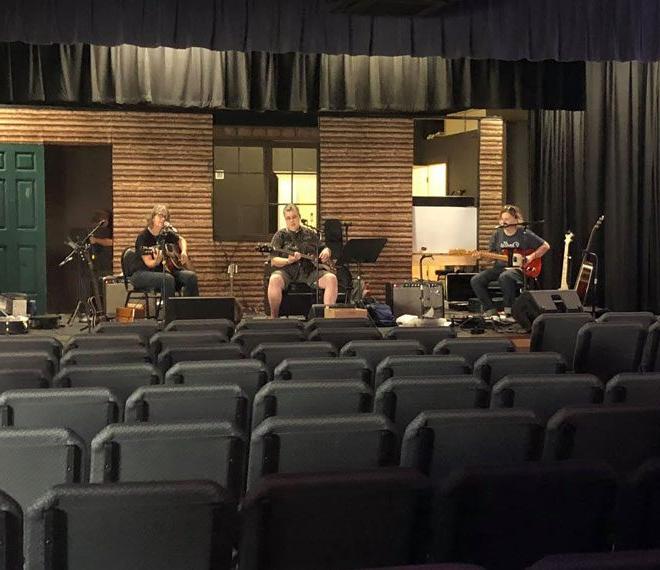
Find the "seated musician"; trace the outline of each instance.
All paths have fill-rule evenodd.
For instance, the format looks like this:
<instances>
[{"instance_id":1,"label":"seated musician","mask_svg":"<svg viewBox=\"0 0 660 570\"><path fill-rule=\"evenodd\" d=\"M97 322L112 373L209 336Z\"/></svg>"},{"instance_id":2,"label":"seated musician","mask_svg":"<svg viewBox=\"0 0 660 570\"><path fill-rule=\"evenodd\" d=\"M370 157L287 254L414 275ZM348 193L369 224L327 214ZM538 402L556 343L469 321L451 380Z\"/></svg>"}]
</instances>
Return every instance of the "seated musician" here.
<instances>
[{"instance_id":1,"label":"seated musician","mask_svg":"<svg viewBox=\"0 0 660 570\"><path fill-rule=\"evenodd\" d=\"M271 241L272 252L270 263L275 268L270 277L268 287L268 298L272 318L278 318L282 297L282 291L293 282L301 282L313 287L318 283L318 287L324 289L323 304L334 304L337 298L338 286L336 276L325 267L319 265L318 274L314 263L309 259L302 259L301 254L315 256L318 250L320 263L326 263L331 257L330 249L321 244L317 233L310 229L301 226L300 212L297 206L293 204L285 206L283 212L287 226L275 233Z\"/></svg>"},{"instance_id":2,"label":"seated musician","mask_svg":"<svg viewBox=\"0 0 660 570\"><path fill-rule=\"evenodd\" d=\"M129 268L130 280L134 287L144 289L153 289L161 291L162 297L166 299L174 295L177 287L183 287L186 296L195 296L199 295L197 276L195 272L187 269L173 269L163 274L164 247L178 246L180 253L180 260L183 266L188 265L188 250L186 240L169 223L169 211L166 205L158 204L152 208L147 227L136 237L135 248L137 254L134 258L134 266Z\"/></svg>"},{"instance_id":3,"label":"seated musician","mask_svg":"<svg viewBox=\"0 0 660 570\"><path fill-rule=\"evenodd\" d=\"M471 286L481 303L486 317L497 318L503 322L511 323L515 321L511 315L512 307L518 291L518 285L523 282L522 269L507 267L507 262L498 260L493 266L480 272L471 278ZM512 249L532 252L525 256L524 264L540 258L550 249L550 245L537 235L528 229L525 232L523 226L519 225L523 220L522 214L518 206L506 205L500 210L500 225L491 236L489 247L489 252L500 253L505 253ZM488 292L488 284L496 279L499 283L504 296L504 315L500 317Z\"/></svg>"}]
</instances>

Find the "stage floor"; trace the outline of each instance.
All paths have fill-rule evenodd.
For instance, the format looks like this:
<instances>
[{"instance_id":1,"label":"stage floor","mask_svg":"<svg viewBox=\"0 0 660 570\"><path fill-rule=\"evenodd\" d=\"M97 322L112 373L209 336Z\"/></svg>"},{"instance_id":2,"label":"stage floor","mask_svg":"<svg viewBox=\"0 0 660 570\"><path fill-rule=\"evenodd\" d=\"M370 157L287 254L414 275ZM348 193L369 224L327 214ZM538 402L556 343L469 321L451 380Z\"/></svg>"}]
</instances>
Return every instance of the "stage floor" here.
<instances>
[{"instance_id":1,"label":"stage floor","mask_svg":"<svg viewBox=\"0 0 660 570\"><path fill-rule=\"evenodd\" d=\"M519 351L529 350L530 340L530 335L517 324L510 324L506 325L492 322L485 322L484 333L474 335L472 326L476 324L478 329L481 323L476 320L480 315L454 312L447 312L446 316L447 320L455 319L457 336L473 338L496 337L510 338ZM69 314L63 314L61 320L62 325L55 329L30 329L27 335L36 336L46 336L58 339L64 345L72 336L85 333L85 322L73 322L69 325L66 324L70 316ZM248 318L267 318L262 314L244 315ZM392 327L379 327L382 333L386 333ZM467 317L472 317L472 319L461 324Z\"/></svg>"}]
</instances>

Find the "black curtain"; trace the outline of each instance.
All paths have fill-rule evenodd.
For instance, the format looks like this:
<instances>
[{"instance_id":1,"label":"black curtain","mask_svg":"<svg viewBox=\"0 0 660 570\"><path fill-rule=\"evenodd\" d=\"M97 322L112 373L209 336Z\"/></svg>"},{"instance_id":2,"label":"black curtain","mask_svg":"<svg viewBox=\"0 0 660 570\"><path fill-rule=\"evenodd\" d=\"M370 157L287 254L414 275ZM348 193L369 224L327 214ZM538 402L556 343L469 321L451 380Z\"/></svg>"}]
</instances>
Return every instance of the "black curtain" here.
<instances>
[{"instance_id":1,"label":"black curtain","mask_svg":"<svg viewBox=\"0 0 660 570\"><path fill-rule=\"evenodd\" d=\"M599 242L604 303L610 308L621 310L649 309L660 313L660 224L659 219L660 179L660 63L632 63L587 64L587 98L583 125L579 126L572 114L539 112L534 119L532 133L535 151L532 166L532 179L534 214L548 219L547 230L556 249L561 245L557 238L571 223L575 227L582 244L598 214L605 213L606 217ZM571 183L563 183L567 175Z\"/></svg>"},{"instance_id":2,"label":"black curtain","mask_svg":"<svg viewBox=\"0 0 660 570\"><path fill-rule=\"evenodd\" d=\"M178 50L167 48L147 48L125 45L114 47L75 45L30 46L13 43L0 45L0 102L10 104L43 103L128 104L238 110L314 112L318 111L403 112L436 112L473 107L582 109L584 105L584 63L500 62L485 60L449 60L438 58L348 56L227 52L193 48Z\"/></svg>"},{"instance_id":3,"label":"black curtain","mask_svg":"<svg viewBox=\"0 0 660 570\"><path fill-rule=\"evenodd\" d=\"M178 48L199 47L221 51L399 56L403 55L505 60L608 61L652 61L660 59L660 3L656 0L461 0L447 6L437 2L437 10L428 17L389 17L343 13L336 10L337 2L328 0L3 0L0 16L0 42L20 41L33 44L68 44L166 46ZM386 3L382 3L380 12L387 11Z\"/></svg>"}]
</instances>

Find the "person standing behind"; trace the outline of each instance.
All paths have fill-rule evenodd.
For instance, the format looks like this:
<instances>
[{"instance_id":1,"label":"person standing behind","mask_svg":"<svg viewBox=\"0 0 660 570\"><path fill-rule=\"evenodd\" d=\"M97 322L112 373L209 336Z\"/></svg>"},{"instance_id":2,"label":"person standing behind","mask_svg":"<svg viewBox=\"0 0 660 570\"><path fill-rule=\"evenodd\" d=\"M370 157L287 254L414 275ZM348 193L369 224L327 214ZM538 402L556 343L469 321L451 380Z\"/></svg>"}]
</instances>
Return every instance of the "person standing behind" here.
<instances>
[{"instance_id":1,"label":"person standing behind","mask_svg":"<svg viewBox=\"0 0 660 570\"><path fill-rule=\"evenodd\" d=\"M185 269L177 269L163 273L163 256L162 245L174 245L179 247L181 261L185 266L188 262L188 252L187 241L169 223L170 214L166 205L156 204L152 209L147 226L136 238L135 246L136 254L132 265L129 269L131 282L135 288L160 290L164 300L174 295L177 287L183 287L186 296L199 296L198 280L195 272Z\"/></svg>"},{"instance_id":2,"label":"person standing behind","mask_svg":"<svg viewBox=\"0 0 660 570\"><path fill-rule=\"evenodd\" d=\"M534 250L525 257L525 263L542 257L551 247L548 243L533 232L525 229L520 224L523 220L522 214L518 206L506 205L500 210L500 225L491 236L488 251L500 254L512 249L523 250ZM517 268L508 268L505 261L496 261L493 267L484 270L471 278L471 287L481 302L485 317L497 317L498 313L488 292L488 283L497 280L502 290L504 299L504 316L499 320L509 323L515 322L511 315L512 307L518 292L518 287L523 281L522 270Z\"/></svg>"},{"instance_id":3,"label":"person standing behind","mask_svg":"<svg viewBox=\"0 0 660 570\"><path fill-rule=\"evenodd\" d=\"M302 226L299 209L295 204L288 204L283 210L286 226L275 233L271 241L271 247L275 250L271 259L271 266L275 268L269 279L268 290L268 299L272 318L278 318L283 292L291 282L302 282L312 287L317 286L324 289L323 303L327 305L336 303L338 288L336 275L325 268L319 267L318 272L313 262L308 259L301 258L301 254L314 255L320 250L319 259L322 263L327 262L331 256L330 248L322 247L317 233L312 230ZM285 258L282 251L293 251Z\"/></svg>"}]
</instances>

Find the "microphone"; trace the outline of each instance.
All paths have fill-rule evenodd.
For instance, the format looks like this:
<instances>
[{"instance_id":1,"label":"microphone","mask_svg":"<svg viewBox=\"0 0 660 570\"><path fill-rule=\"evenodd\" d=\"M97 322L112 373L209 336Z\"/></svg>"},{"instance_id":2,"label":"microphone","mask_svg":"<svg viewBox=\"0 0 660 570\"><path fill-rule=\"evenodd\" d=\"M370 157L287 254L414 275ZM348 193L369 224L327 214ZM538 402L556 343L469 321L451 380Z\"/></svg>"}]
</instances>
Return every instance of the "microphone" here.
<instances>
[{"instance_id":1,"label":"microphone","mask_svg":"<svg viewBox=\"0 0 660 570\"><path fill-rule=\"evenodd\" d=\"M301 218L301 223L305 225L307 225L308 224L308 220L303 218Z\"/></svg>"},{"instance_id":2,"label":"microphone","mask_svg":"<svg viewBox=\"0 0 660 570\"><path fill-rule=\"evenodd\" d=\"M166 231L170 231L174 233L178 233L177 229L168 221L165 221L164 224L164 230Z\"/></svg>"}]
</instances>

